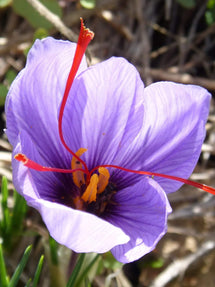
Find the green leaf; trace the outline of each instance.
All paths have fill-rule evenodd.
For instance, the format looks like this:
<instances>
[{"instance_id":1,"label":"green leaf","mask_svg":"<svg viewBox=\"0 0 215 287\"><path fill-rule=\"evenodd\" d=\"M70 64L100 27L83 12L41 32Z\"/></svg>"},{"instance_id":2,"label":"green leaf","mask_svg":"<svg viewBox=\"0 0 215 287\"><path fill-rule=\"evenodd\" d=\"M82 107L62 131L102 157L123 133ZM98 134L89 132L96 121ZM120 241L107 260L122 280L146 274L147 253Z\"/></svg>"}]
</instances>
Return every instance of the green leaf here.
<instances>
[{"instance_id":1,"label":"green leaf","mask_svg":"<svg viewBox=\"0 0 215 287\"><path fill-rule=\"evenodd\" d=\"M17 74L14 70L10 69L9 69L6 74L5 78L9 86L10 85L11 85L14 79L16 78Z\"/></svg>"},{"instance_id":2,"label":"green leaf","mask_svg":"<svg viewBox=\"0 0 215 287\"><path fill-rule=\"evenodd\" d=\"M82 7L88 9L92 9L96 7L96 0L80 0L80 3Z\"/></svg>"},{"instance_id":3,"label":"green leaf","mask_svg":"<svg viewBox=\"0 0 215 287\"><path fill-rule=\"evenodd\" d=\"M3 287L7 287L9 282L8 279L8 278L5 265L3 254L2 247L1 243L0 246L0 286Z\"/></svg>"},{"instance_id":4,"label":"green leaf","mask_svg":"<svg viewBox=\"0 0 215 287\"><path fill-rule=\"evenodd\" d=\"M7 181L6 177L2 177L2 185L1 189L2 195L1 203L2 211L2 220L0 223L1 228L0 229L0 235L3 239L3 244L5 249L6 248L10 252L17 241L17 240L21 234L21 232L23 228L23 221L26 214L27 206L27 205L24 198L15 191L14 190L13 197L14 207L10 210L8 207L8 194Z\"/></svg>"},{"instance_id":5,"label":"green leaf","mask_svg":"<svg viewBox=\"0 0 215 287\"><path fill-rule=\"evenodd\" d=\"M91 287L92 286L88 278L86 278L85 281L85 285L83 286L87 287Z\"/></svg>"},{"instance_id":6,"label":"green leaf","mask_svg":"<svg viewBox=\"0 0 215 287\"><path fill-rule=\"evenodd\" d=\"M8 93L8 89L4 84L0 84L0 107L4 106L7 93Z\"/></svg>"},{"instance_id":7,"label":"green leaf","mask_svg":"<svg viewBox=\"0 0 215 287\"><path fill-rule=\"evenodd\" d=\"M0 107L4 106L7 93L8 93L8 88L11 84L15 78L17 74L16 73L16 72L10 69L6 74L5 77L4 85L2 82L0 85Z\"/></svg>"},{"instance_id":8,"label":"green leaf","mask_svg":"<svg viewBox=\"0 0 215 287\"><path fill-rule=\"evenodd\" d=\"M52 264L57 265L58 265L58 255L57 251L58 249L58 245L56 241L51 237L49 237L49 242L50 252Z\"/></svg>"},{"instance_id":9,"label":"green leaf","mask_svg":"<svg viewBox=\"0 0 215 287\"><path fill-rule=\"evenodd\" d=\"M12 1L13 0L0 0L0 8L3 8L10 5Z\"/></svg>"},{"instance_id":10,"label":"green leaf","mask_svg":"<svg viewBox=\"0 0 215 287\"><path fill-rule=\"evenodd\" d=\"M108 252L104 254L103 257L103 263L105 267L105 268L109 269L114 270L121 268L123 265L123 264L117 261L114 257L111 252Z\"/></svg>"},{"instance_id":11,"label":"green leaf","mask_svg":"<svg viewBox=\"0 0 215 287\"><path fill-rule=\"evenodd\" d=\"M14 235L19 235L23 227L23 221L25 217L27 209L27 205L25 199L18 193L14 190L14 194L13 195L15 204L12 212L12 215L10 227L10 233Z\"/></svg>"},{"instance_id":12,"label":"green leaf","mask_svg":"<svg viewBox=\"0 0 215 287\"><path fill-rule=\"evenodd\" d=\"M208 25L212 25L215 21L215 0L210 0L209 2L208 0L207 7L207 11L205 13L205 18Z\"/></svg>"},{"instance_id":13,"label":"green leaf","mask_svg":"<svg viewBox=\"0 0 215 287\"><path fill-rule=\"evenodd\" d=\"M36 11L27 1L28 0L13 0L13 7L16 13L20 15L29 21L30 24L35 28L41 28L48 29L52 28L53 25ZM45 6L52 12L60 17L62 16L62 12L57 0L40 0L41 3Z\"/></svg>"},{"instance_id":14,"label":"green leaf","mask_svg":"<svg viewBox=\"0 0 215 287\"><path fill-rule=\"evenodd\" d=\"M2 184L1 188L2 198L1 203L3 216L1 224L1 231L0 233L3 238L3 242L7 241L6 240L6 238L9 228L10 224L10 220L9 211L7 203L8 199L8 194L7 181L6 177L3 176L2 179Z\"/></svg>"},{"instance_id":15,"label":"green leaf","mask_svg":"<svg viewBox=\"0 0 215 287\"><path fill-rule=\"evenodd\" d=\"M43 28L39 28L35 31L33 39L35 41L37 39L41 39L45 38L49 36L49 34L47 30Z\"/></svg>"},{"instance_id":16,"label":"green leaf","mask_svg":"<svg viewBox=\"0 0 215 287\"><path fill-rule=\"evenodd\" d=\"M17 286L17 284L19 280L20 276L23 271L23 270L26 265L30 255L31 249L32 251L32 247L31 245L27 247L22 258L13 275L8 286L9 287L13 287Z\"/></svg>"},{"instance_id":17,"label":"green leaf","mask_svg":"<svg viewBox=\"0 0 215 287\"><path fill-rule=\"evenodd\" d=\"M176 0L180 5L188 9L193 8L195 7L196 3L196 1L194 0Z\"/></svg>"},{"instance_id":18,"label":"green leaf","mask_svg":"<svg viewBox=\"0 0 215 287\"><path fill-rule=\"evenodd\" d=\"M25 287L30 287L31 285L32 279L30 278L26 284Z\"/></svg>"},{"instance_id":19,"label":"green leaf","mask_svg":"<svg viewBox=\"0 0 215 287\"><path fill-rule=\"evenodd\" d=\"M205 14L206 21L208 25L212 25L215 21L215 15L210 11L206 11Z\"/></svg>"},{"instance_id":20,"label":"green leaf","mask_svg":"<svg viewBox=\"0 0 215 287\"><path fill-rule=\"evenodd\" d=\"M150 264L151 267L155 269L163 267L164 263L164 260L161 258L159 258L159 259L151 261Z\"/></svg>"},{"instance_id":21,"label":"green leaf","mask_svg":"<svg viewBox=\"0 0 215 287\"><path fill-rule=\"evenodd\" d=\"M215 6L215 0L209 0L207 3L207 8L209 9L213 9Z\"/></svg>"},{"instance_id":22,"label":"green leaf","mask_svg":"<svg viewBox=\"0 0 215 287\"><path fill-rule=\"evenodd\" d=\"M40 258L35 274L32 287L36 287L39 281L40 274L42 269L44 259L44 255L43 254Z\"/></svg>"},{"instance_id":23,"label":"green leaf","mask_svg":"<svg viewBox=\"0 0 215 287\"><path fill-rule=\"evenodd\" d=\"M82 265L84 261L85 255L85 253L81 254L80 254L79 258L75 267L72 273L66 286L67 287L73 287L77 285L74 285L76 280L77 280L78 275Z\"/></svg>"},{"instance_id":24,"label":"green leaf","mask_svg":"<svg viewBox=\"0 0 215 287\"><path fill-rule=\"evenodd\" d=\"M96 262L100 256L98 253L85 268L84 270L79 277L79 278L76 283L76 287L80 286L80 285L87 275L90 270Z\"/></svg>"}]
</instances>

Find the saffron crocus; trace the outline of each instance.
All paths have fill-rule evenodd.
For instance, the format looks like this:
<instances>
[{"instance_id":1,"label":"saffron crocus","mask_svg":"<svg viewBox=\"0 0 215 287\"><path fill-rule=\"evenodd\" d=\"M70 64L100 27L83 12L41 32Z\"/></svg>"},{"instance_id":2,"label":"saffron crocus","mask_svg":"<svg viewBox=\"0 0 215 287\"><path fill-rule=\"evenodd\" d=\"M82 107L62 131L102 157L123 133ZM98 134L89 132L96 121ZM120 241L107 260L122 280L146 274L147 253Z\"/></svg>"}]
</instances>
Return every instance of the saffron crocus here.
<instances>
[{"instance_id":1,"label":"saffron crocus","mask_svg":"<svg viewBox=\"0 0 215 287\"><path fill-rule=\"evenodd\" d=\"M6 108L7 128L6 132L9 140L13 147L13 182L18 192L25 197L28 204L39 211L52 237L60 243L77 252L94 252L101 253L111 250L116 259L122 262L130 262L138 259L155 248L156 244L165 233L167 228L167 217L171 210L167 197L168 193L177 191L183 183L191 184L213 193L215 189L187 180L198 160L205 135L205 124L208 115L210 95L206 90L198 86L177 84L170 82L158 82L145 88L136 68L124 59L114 57L91 67L87 67L84 52L93 35L82 23L78 44L54 39L49 37L41 41L37 40L28 54L26 67L21 71L13 83L7 97Z\"/></svg>"}]
</instances>

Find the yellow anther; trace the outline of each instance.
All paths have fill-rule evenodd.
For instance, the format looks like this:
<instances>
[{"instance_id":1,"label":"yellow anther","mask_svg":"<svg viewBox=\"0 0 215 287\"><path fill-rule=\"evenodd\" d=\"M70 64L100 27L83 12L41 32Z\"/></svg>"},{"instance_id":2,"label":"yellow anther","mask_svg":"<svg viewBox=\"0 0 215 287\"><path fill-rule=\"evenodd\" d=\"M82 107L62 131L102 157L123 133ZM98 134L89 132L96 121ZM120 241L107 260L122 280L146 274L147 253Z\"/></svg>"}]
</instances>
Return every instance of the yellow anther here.
<instances>
[{"instance_id":1,"label":"yellow anther","mask_svg":"<svg viewBox=\"0 0 215 287\"><path fill-rule=\"evenodd\" d=\"M77 172L73 172L73 181L77 187L81 188L81 185L85 184L85 182L84 173L81 171L75 171ZM82 164L77 158L73 156L71 163L71 168L74 169L80 169L82 168ZM79 157L85 152L88 150L84 148L80 148L75 154Z\"/></svg>"},{"instance_id":2,"label":"yellow anther","mask_svg":"<svg viewBox=\"0 0 215 287\"><path fill-rule=\"evenodd\" d=\"M106 168L102 167L101 167L98 169L99 173L99 177L98 188L98 192L97 190L98 194L99 194L103 192L107 186L109 182L110 175L108 170Z\"/></svg>"},{"instance_id":3,"label":"yellow anther","mask_svg":"<svg viewBox=\"0 0 215 287\"><path fill-rule=\"evenodd\" d=\"M86 202L90 203L94 201L96 201L97 193L97 189L99 178L97 174L93 174L90 179L90 182L86 189L81 198Z\"/></svg>"}]
</instances>

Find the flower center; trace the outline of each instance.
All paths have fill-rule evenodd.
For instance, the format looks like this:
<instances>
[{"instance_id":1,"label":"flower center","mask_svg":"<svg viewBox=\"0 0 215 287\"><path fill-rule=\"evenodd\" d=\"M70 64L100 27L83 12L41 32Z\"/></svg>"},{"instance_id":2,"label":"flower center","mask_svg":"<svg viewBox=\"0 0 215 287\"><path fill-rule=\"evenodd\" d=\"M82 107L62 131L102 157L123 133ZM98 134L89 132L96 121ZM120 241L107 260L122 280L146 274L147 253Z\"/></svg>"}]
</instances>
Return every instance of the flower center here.
<instances>
[{"instance_id":1,"label":"flower center","mask_svg":"<svg viewBox=\"0 0 215 287\"><path fill-rule=\"evenodd\" d=\"M85 173L82 170L82 163L74 156L71 162L71 166L72 170L77 170L73 172L73 181L80 191L80 195L76 196L73 202L76 209L85 209L84 206L90 206L90 209L96 213L102 213L107 205L109 197L112 196L109 192L110 188L108 188L110 175L108 169L103 167L98 167L98 172L91 175L89 179L87 178ZM75 154L79 157L88 150L81 147ZM108 197L107 195L108 192Z\"/></svg>"}]
</instances>

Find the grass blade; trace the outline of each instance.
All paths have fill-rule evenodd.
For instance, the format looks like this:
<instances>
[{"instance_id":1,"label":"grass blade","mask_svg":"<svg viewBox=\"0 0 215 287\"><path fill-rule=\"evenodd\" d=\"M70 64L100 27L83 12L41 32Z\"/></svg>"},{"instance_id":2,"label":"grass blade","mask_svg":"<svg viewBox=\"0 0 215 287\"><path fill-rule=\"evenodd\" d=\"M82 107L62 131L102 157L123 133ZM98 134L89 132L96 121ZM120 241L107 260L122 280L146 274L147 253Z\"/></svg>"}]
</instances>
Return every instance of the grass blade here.
<instances>
[{"instance_id":1,"label":"grass blade","mask_svg":"<svg viewBox=\"0 0 215 287\"><path fill-rule=\"evenodd\" d=\"M8 285L8 278L5 265L3 254L2 247L1 243L0 245L0 286L3 287L7 287Z\"/></svg>"},{"instance_id":2,"label":"grass blade","mask_svg":"<svg viewBox=\"0 0 215 287\"><path fill-rule=\"evenodd\" d=\"M30 278L25 286L26 287L30 287L31 286L31 282L32 282L31 278Z\"/></svg>"},{"instance_id":3,"label":"grass blade","mask_svg":"<svg viewBox=\"0 0 215 287\"><path fill-rule=\"evenodd\" d=\"M58 265L58 245L56 241L50 236L49 238L49 242L50 252L52 264L57 265Z\"/></svg>"},{"instance_id":4,"label":"grass blade","mask_svg":"<svg viewBox=\"0 0 215 287\"><path fill-rule=\"evenodd\" d=\"M10 231L11 235L12 233L18 235L21 231L23 227L23 220L24 220L27 209L27 205L25 199L18 193L14 190L14 195L13 193L15 205L14 203L14 205L12 217L11 222Z\"/></svg>"},{"instance_id":5,"label":"grass blade","mask_svg":"<svg viewBox=\"0 0 215 287\"><path fill-rule=\"evenodd\" d=\"M97 261L100 256L101 255L97 254L86 267L84 270L76 283L76 286L78 287L81 283L83 280L87 275L89 271L93 266L96 261Z\"/></svg>"},{"instance_id":6,"label":"grass blade","mask_svg":"<svg viewBox=\"0 0 215 287\"><path fill-rule=\"evenodd\" d=\"M32 287L36 287L39 281L40 276L43 264L44 259L44 255L43 254L40 258L35 274Z\"/></svg>"},{"instance_id":7,"label":"grass blade","mask_svg":"<svg viewBox=\"0 0 215 287\"><path fill-rule=\"evenodd\" d=\"M17 284L19 280L20 276L23 271L24 267L25 267L27 262L29 258L32 247L31 245L27 247L22 258L13 275L8 286L9 287L15 287Z\"/></svg>"},{"instance_id":8,"label":"grass blade","mask_svg":"<svg viewBox=\"0 0 215 287\"><path fill-rule=\"evenodd\" d=\"M3 240L6 239L7 232L10 225L10 221L8 205L7 204L8 198L8 194L7 181L6 177L3 176L2 179L2 184L1 188L2 198L1 203L3 216L1 224L1 231L3 239Z\"/></svg>"},{"instance_id":9,"label":"grass blade","mask_svg":"<svg viewBox=\"0 0 215 287\"><path fill-rule=\"evenodd\" d=\"M75 267L72 273L66 286L67 287L73 287L76 285L74 285L77 278L82 265L84 261L85 255L85 253L81 254L80 254L79 258Z\"/></svg>"}]
</instances>

